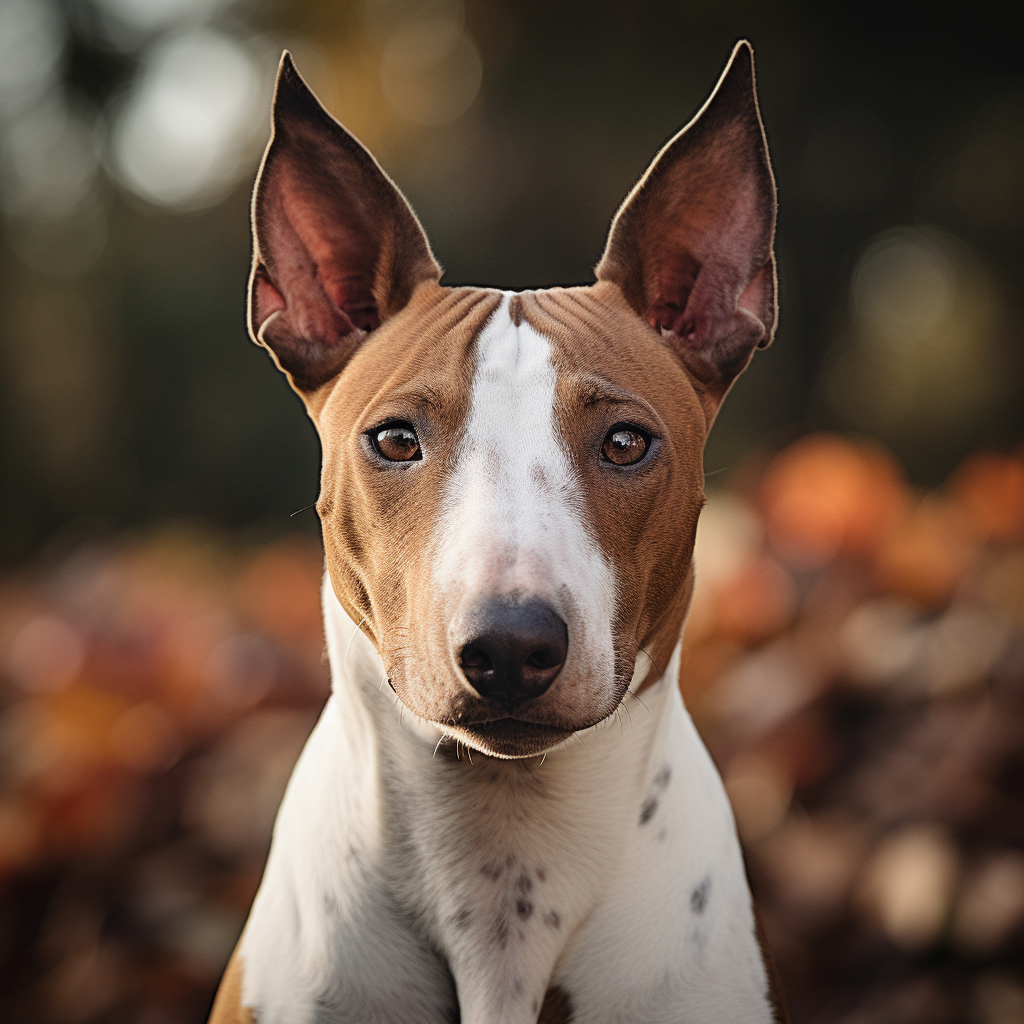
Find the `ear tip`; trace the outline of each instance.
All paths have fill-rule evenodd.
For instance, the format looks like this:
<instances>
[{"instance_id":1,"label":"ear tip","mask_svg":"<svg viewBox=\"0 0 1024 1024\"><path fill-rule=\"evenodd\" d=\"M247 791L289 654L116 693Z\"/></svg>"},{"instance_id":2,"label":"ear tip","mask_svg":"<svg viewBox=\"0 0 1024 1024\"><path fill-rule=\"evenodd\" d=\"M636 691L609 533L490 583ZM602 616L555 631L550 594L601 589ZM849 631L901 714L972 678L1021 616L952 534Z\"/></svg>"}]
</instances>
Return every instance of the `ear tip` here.
<instances>
[{"instance_id":1,"label":"ear tip","mask_svg":"<svg viewBox=\"0 0 1024 1024\"><path fill-rule=\"evenodd\" d=\"M279 82L283 79L291 80L299 77L291 52L287 49L283 49L280 57L277 78Z\"/></svg>"},{"instance_id":2,"label":"ear tip","mask_svg":"<svg viewBox=\"0 0 1024 1024\"><path fill-rule=\"evenodd\" d=\"M293 58L289 49L284 49L280 59L276 83L276 92L278 101L284 95L305 94L309 89L297 69Z\"/></svg>"},{"instance_id":3,"label":"ear tip","mask_svg":"<svg viewBox=\"0 0 1024 1024\"><path fill-rule=\"evenodd\" d=\"M746 39L740 39L735 44L727 66L723 78L741 78L745 81L753 82L754 76L754 54L752 44Z\"/></svg>"},{"instance_id":4,"label":"ear tip","mask_svg":"<svg viewBox=\"0 0 1024 1024\"><path fill-rule=\"evenodd\" d=\"M307 119L319 112L319 103L296 67L294 60L289 50L284 49L280 60L273 101L273 119L277 129L283 129L286 123L295 119Z\"/></svg>"},{"instance_id":5,"label":"ear tip","mask_svg":"<svg viewBox=\"0 0 1024 1024\"><path fill-rule=\"evenodd\" d=\"M729 119L738 116L749 119L757 107L753 47L747 39L740 39L735 44L725 67L707 103L707 109L714 109Z\"/></svg>"}]
</instances>

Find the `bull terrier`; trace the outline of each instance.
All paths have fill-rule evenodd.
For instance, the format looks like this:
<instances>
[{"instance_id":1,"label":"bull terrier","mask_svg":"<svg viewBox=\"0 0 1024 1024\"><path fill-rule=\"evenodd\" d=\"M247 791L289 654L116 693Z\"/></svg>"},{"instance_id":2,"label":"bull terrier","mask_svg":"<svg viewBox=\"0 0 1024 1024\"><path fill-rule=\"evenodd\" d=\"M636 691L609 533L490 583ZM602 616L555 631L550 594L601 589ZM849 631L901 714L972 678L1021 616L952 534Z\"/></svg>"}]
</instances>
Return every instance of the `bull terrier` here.
<instances>
[{"instance_id":1,"label":"bull terrier","mask_svg":"<svg viewBox=\"0 0 1024 1024\"><path fill-rule=\"evenodd\" d=\"M333 691L286 787L259 893L213 1005L213 1024L355 1024L655 1024L786 1021L770 953L761 941L729 801L679 694L680 638L693 587L695 530L703 503L703 446L721 402L755 350L769 345L776 321L775 187L755 91L752 49L740 41L710 98L690 123L665 145L618 211L592 285L517 293L440 285L441 269L409 204L367 150L325 111L284 53L277 80L270 141L254 189L249 328L304 401L324 451L318 508L327 557L322 600Z\"/></svg>"}]
</instances>

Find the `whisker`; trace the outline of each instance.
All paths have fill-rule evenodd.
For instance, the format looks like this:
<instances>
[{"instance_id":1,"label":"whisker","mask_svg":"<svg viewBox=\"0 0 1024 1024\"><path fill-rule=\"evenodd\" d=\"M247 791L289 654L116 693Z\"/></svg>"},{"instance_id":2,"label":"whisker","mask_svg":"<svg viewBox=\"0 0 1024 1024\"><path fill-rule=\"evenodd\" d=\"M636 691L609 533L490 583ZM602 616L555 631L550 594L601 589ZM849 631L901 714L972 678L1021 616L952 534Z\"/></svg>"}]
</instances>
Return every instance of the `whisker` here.
<instances>
[{"instance_id":1,"label":"whisker","mask_svg":"<svg viewBox=\"0 0 1024 1024\"><path fill-rule=\"evenodd\" d=\"M438 742L433 751L432 758L436 756L437 751L445 738L445 735L442 733L441 737L439 738Z\"/></svg>"},{"instance_id":2,"label":"whisker","mask_svg":"<svg viewBox=\"0 0 1024 1024\"><path fill-rule=\"evenodd\" d=\"M540 761L540 763L538 767L542 767L546 759L547 751L545 751L542 755Z\"/></svg>"},{"instance_id":3,"label":"whisker","mask_svg":"<svg viewBox=\"0 0 1024 1024\"><path fill-rule=\"evenodd\" d=\"M473 765L472 756L472 752L471 748L467 743L467 755L471 766Z\"/></svg>"},{"instance_id":4,"label":"whisker","mask_svg":"<svg viewBox=\"0 0 1024 1024\"><path fill-rule=\"evenodd\" d=\"M651 664L659 673L659 677L664 675L665 671L655 660L649 652L645 648L641 648L639 653L643 653L647 658Z\"/></svg>"},{"instance_id":5,"label":"whisker","mask_svg":"<svg viewBox=\"0 0 1024 1024\"><path fill-rule=\"evenodd\" d=\"M631 694L645 709L650 716L651 714L650 709L642 699L636 694Z\"/></svg>"},{"instance_id":6,"label":"whisker","mask_svg":"<svg viewBox=\"0 0 1024 1024\"><path fill-rule=\"evenodd\" d=\"M302 508L291 513L289 517L293 517L312 508L316 506L316 501Z\"/></svg>"},{"instance_id":7,"label":"whisker","mask_svg":"<svg viewBox=\"0 0 1024 1024\"><path fill-rule=\"evenodd\" d=\"M367 616L364 616L356 626L353 631L347 644L343 658L343 666L347 671L348 665L348 658L352 644L356 635L367 620Z\"/></svg>"}]
</instances>

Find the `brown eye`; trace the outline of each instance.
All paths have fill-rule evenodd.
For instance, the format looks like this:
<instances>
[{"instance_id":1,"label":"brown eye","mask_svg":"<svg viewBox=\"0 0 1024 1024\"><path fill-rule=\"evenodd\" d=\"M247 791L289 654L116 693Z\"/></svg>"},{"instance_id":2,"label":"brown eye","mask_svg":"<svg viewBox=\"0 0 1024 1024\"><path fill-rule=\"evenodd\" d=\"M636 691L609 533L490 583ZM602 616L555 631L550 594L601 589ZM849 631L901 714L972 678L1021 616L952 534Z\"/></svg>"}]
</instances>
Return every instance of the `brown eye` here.
<instances>
[{"instance_id":1,"label":"brown eye","mask_svg":"<svg viewBox=\"0 0 1024 1024\"><path fill-rule=\"evenodd\" d=\"M650 436L633 425L625 424L618 424L612 427L605 439L602 449L603 457L608 461L620 466L632 465L642 460L648 451L650 444Z\"/></svg>"},{"instance_id":2,"label":"brown eye","mask_svg":"<svg viewBox=\"0 0 1024 1024\"><path fill-rule=\"evenodd\" d=\"M384 458L390 461L403 462L417 460L422 458L417 436L412 427L406 424L391 424L370 432L371 440L376 451Z\"/></svg>"}]
</instances>

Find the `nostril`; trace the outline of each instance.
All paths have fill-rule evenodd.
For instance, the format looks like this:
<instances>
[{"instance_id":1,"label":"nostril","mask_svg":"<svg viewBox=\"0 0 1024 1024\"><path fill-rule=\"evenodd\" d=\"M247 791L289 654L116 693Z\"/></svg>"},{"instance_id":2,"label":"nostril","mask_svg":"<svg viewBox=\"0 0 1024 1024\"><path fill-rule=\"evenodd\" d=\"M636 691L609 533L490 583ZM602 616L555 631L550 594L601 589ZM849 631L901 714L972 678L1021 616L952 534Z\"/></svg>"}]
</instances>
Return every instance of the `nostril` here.
<instances>
[{"instance_id":1,"label":"nostril","mask_svg":"<svg viewBox=\"0 0 1024 1024\"><path fill-rule=\"evenodd\" d=\"M551 647L546 647L534 651L526 658L526 666L541 670L551 669L561 665L564 657L563 653Z\"/></svg>"},{"instance_id":2,"label":"nostril","mask_svg":"<svg viewBox=\"0 0 1024 1024\"><path fill-rule=\"evenodd\" d=\"M460 656L460 666L463 672L472 683L485 681L489 676L493 676L493 662L486 652L476 645L470 644L464 647Z\"/></svg>"}]
</instances>

